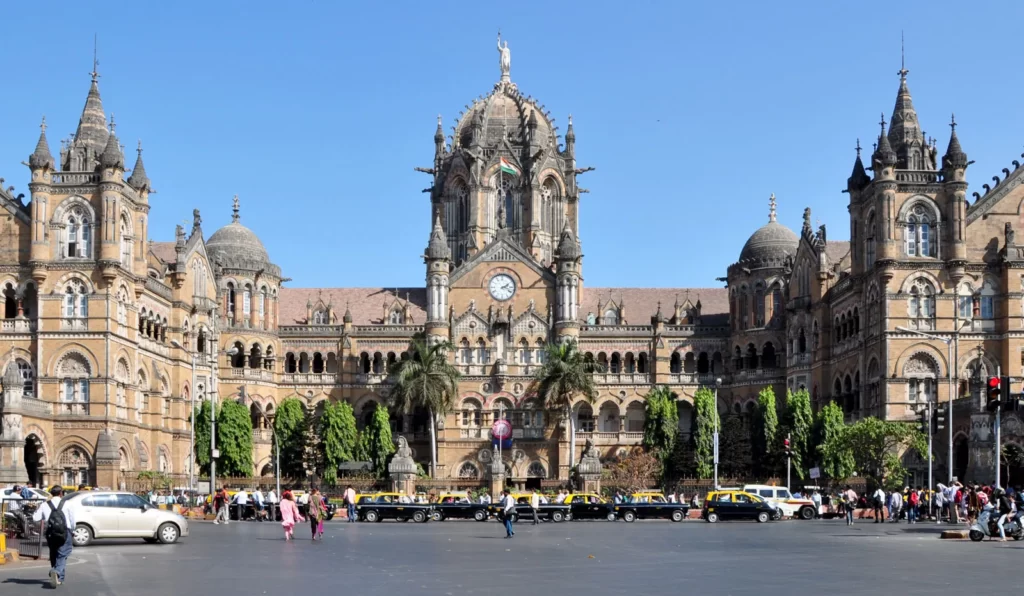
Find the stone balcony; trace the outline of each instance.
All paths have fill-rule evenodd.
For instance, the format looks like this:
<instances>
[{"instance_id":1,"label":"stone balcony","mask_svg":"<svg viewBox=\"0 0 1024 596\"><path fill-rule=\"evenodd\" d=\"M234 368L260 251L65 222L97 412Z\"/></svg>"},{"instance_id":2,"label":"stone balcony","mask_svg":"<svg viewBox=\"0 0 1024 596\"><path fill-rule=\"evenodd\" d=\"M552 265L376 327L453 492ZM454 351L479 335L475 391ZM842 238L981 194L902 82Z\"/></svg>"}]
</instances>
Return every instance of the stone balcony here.
<instances>
[{"instance_id":1,"label":"stone balcony","mask_svg":"<svg viewBox=\"0 0 1024 596\"><path fill-rule=\"evenodd\" d=\"M592 439L595 445L599 446L618 445L641 445L644 432L629 432L625 431L617 432L593 432L577 431L576 436L576 444L585 444L588 439Z\"/></svg>"},{"instance_id":2,"label":"stone balcony","mask_svg":"<svg viewBox=\"0 0 1024 596\"><path fill-rule=\"evenodd\" d=\"M338 375L335 373L287 373L282 376L282 383L287 384L316 385L335 385L338 381Z\"/></svg>"},{"instance_id":3,"label":"stone balcony","mask_svg":"<svg viewBox=\"0 0 1024 596\"><path fill-rule=\"evenodd\" d=\"M272 371L262 369L240 368L232 368L228 374L233 378L240 378L267 381L273 381L274 376Z\"/></svg>"},{"instance_id":4,"label":"stone balcony","mask_svg":"<svg viewBox=\"0 0 1024 596\"><path fill-rule=\"evenodd\" d=\"M0 322L0 333L30 333L36 331L36 321L24 318L16 318L12 319L5 319Z\"/></svg>"},{"instance_id":5,"label":"stone balcony","mask_svg":"<svg viewBox=\"0 0 1024 596\"><path fill-rule=\"evenodd\" d=\"M273 439L273 429L253 429L252 434L253 442L256 444L271 444Z\"/></svg>"},{"instance_id":6,"label":"stone balcony","mask_svg":"<svg viewBox=\"0 0 1024 596\"><path fill-rule=\"evenodd\" d=\"M669 376L671 384L688 384L709 385L713 385L717 375L710 373L673 373Z\"/></svg>"},{"instance_id":7,"label":"stone balcony","mask_svg":"<svg viewBox=\"0 0 1024 596\"><path fill-rule=\"evenodd\" d=\"M382 384L387 382L387 373L372 373L360 373L356 375L355 380L356 384L365 384L369 385L378 384Z\"/></svg>"},{"instance_id":8,"label":"stone balcony","mask_svg":"<svg viewBox=\"0 0 1024 596\"><path fill-rule=\"evenodd\" d=\"M597 373L593 375L595 383L600 384L650 384L650 375L647 373Z\"/></svg>"}]
</instances>

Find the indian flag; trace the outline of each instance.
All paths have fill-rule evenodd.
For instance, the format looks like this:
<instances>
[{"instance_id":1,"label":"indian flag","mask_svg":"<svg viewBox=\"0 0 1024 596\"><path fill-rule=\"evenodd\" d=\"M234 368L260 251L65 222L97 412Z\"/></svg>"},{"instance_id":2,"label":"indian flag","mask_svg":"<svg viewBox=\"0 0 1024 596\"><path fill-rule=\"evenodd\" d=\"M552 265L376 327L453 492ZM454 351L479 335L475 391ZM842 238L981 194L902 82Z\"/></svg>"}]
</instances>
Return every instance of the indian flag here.
<instances>
[{"instance_id":1,"label":"indian flag","mask_svg":"<svg viewBox=\"0 0 1024 596\"><path fill-rule=\"evenodd\" d=\"M518 176L519 172L517 168L505 157L501 157L499 163L501 172L507 174Z\"/></svg>"}]
</instances>

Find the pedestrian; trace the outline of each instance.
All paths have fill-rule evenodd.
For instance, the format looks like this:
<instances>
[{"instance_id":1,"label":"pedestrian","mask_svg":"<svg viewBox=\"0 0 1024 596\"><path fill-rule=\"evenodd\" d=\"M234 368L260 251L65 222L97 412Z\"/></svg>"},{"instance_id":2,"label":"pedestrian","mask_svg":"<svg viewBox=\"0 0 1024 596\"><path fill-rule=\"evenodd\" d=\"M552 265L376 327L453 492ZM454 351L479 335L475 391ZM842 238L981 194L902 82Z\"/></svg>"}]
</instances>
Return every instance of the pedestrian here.
<instances>
[{"instance_id":1,"label":"pedestrian","mask_svg":"<svg viewBox=\"0 0 1024 596\"><path fill-rule=\"evenodd\" d=\"M817 519L821 517L822 500L821 495L817 489L814 489L811 495L811 500L814 507L815 513L815 518Z\"/></svg>"},{"instance_id":2,"label":"pedestrian","mask_svg":"<svg viewBox=\"0 0 1024 596\"><path fill-rule=\"evenodd\" d=\"M218 525L222 520L225 525L229 524L229 501L227 493L223 486L216 491L216 493L213 498L213 503L215 515L214 525Z\"/></svg>"},{"instance_id":3,"label":"pedestrian","mask_svg":"<svg viewBox=\"0 0 1024 596\"><path fill-rule=\"evenodd\" d=\"M533 525L539 525L538 511L540 504L540 496L536 489L534 489L531 495L530 500L530 505L533 517Z\"/></svg>"},{"instance_id":4,"label":"pedestrian","mask_svg":"<svg viewBox=\"0 0 1024 596\"><path fill-rule=\"evenodd\" d=\"M265 500L267 505L268 512L268 516L271 521L276 520L276 513L278 502L278 496L274 489L271 489L266 496Z\"/></svg>"},{"instance_id":5,"label":"pedestrian","mask_svg":"<svg viewBox=\"0 0 1024 596\"><path fill-rule=\"evenodd\" d=\"M845 501L846 518L848 527L854 525L854 514L858 499L857 495L848 484L846 486L843 493L843 497Z\"/></svg>"},{"instance_id":6,"label":"pedestrian","mask_svg":"<svg viewBox=\"0 0 1024 596\"><path fill-rule=\"evenodd\" d=\"M307 516L311 526L312 540L317 540L322 534L322 521L324 514L323 503L318 490L316 487L312 487L309 493L307 511Z\"/></svg>"},{"instance_id":7,"label":"pedestrian","mask_svg":"<svg viewBox=\"0 0 1024 596\"><path fill-rule=\"evenodd\" d=\"M51 568L49 572L50 587L54 589L65 582L66 562L72 551L73 545L72 538L75 525L75 507L73 503L68 503L62 498L64 489L59 485L55 485L49 490L51 497L47 503L38 507L33 516L33 521L42 522L42 531L48 545Z\"/></svg>"},{"instance_id":8,"label":"pedestrian","mask_svg":"<svg viewBox=\"0 0 1024 596\"><path fill-rule=\"evenodd\" d=\"M981 509L979 493L981 492L978 486L976 485L969 487L967 498L967 512L968 524L973 524L975 520L976 520Z\"/></svg>"},{"instance_id":9,"label":"pedestrian","mask_svg":"<svg viewBox=\"0 0 1024 596\"><path fill-rule=\"evenodd\" d=\"M506 539L510 539L515 535L512 527L512 518L514 514L516 504L514 499L512 498L509 490L505 489L502 493L503 497L501 502L502 506L502 518L506 532Z\"/></svg>"},{"instance_id":10,"label":"pedestrian","mask_svg":"<svg viewBox=\"0 0 1024 596\"><path fill-rule=\"evenodd\" d=\"M280 506L282 521L282 526L285 532L286 541L293 540L293 530L296 523L305 521L294 501L293 494L289 491L285 491L282 495Z\"/></svg>"},{"instance_id":11,"label":"pedestrian","mask_svg":"<svg viewBox=\"0 0 1024 596\"><path fill-rule=\"evenodd\" d=\"M239 521L246 520L248 511L249 496L247 492L244 488L240 488L234 498L234 502L237 508L237 517Z\"/></svg>"},{"instance_id":12,"label":"pedestrian","mask_svg":"<svg viewBox=\"0 0 1024 596\"><path fill-rule=\"evenodd\" d=\"M874 522L877 523L884 523L884 507L886 499L885 492L880 485L873 494L872 502L873 506Z\"/></svg>"},{"instance_id":13,"label":"pedestrian","mask_svg":"<svg viewBox=\"0 0 1024 596\"><path fill-rule=\"evenodd\" d=\"M890 496L890 523L898 523L903 504L903 495L897 490L893 490Z\"/></svg>"},{"instance_id":14,"label":"pedestrian","mask_svg":"<svg viewBox=\"0 0 1024 596\"><path fill-rule=\"evenodd\" d=\"M261 522L264 521L264 496L258 485L252 493L252 499L254 512L256 520Z\"/></svg>"},{"instance_id":15,"label":"pedestrian","mask_svg":"<svg viewBox=\"0 0 1024 596\"><path fill-rule=\"evenodd\" d=\"M351 485L348 485L344 493L343 497L346 508L347 520L350 524L356 521L356 493Z\"/></svg>"},{"instance_id":16,"label":"pedestrian","mask_svg":"<svg viewBox=\"0 0 1024 596\"><path fill-rule=\"evenodd\" d=\"M993 499L995 499L999 517L997 523L1001 541L1006 542L1005 531L1003 525L1008 519L1013 510L1011 502L1009 498L1001 488L996 488L993 492Z\"/></svg>"}]
</instances>

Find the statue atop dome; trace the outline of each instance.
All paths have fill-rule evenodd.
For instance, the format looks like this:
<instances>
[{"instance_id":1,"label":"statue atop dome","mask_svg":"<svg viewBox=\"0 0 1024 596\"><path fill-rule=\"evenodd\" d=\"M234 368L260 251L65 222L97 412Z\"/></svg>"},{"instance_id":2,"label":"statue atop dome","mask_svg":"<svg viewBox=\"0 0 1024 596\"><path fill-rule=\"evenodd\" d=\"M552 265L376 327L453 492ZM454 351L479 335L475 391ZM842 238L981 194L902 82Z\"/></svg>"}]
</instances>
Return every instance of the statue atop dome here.
<instances>
[{"instance_id":1,"label":"statue atop dome","mask_svg":"<svg viewBox=\"0 0 1024 596\"><path fill-rule=\"evenodd\" d=\"M499 64L501 72L500 82L510 82L510 50L506 40L503 46L499 30L497 48L499 52L500 56Z\"/></svg>"}]
</instances>

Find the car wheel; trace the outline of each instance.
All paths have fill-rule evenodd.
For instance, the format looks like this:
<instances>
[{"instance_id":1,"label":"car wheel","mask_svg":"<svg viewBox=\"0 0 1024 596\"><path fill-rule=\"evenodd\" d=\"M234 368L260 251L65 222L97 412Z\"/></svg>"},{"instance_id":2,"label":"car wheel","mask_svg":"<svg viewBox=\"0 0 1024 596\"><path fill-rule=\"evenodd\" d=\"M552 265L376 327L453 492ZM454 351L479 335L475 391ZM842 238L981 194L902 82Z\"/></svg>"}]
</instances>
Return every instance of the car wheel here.
<instances>
[{"instance_id":1,"label":"car wheel","mask_svg":"<svg viewBox=\"0 0 1024 596\"><path fill-rule=\"evenodd\" d=\"M477 510L474 514L473 518L479 522L483 522L487 520L488 516L487 512L483 510Z\"/></svg>"},{"instance_id":2,"label":"car wheel","mask_svg":"<svg viewBox=\"0 0 1024 596\"><path fill-rule=\"evenodd\" d=\"M719 516L718 514L713 512L709 512L706 516L706 520L710 523L717 523L719 520Z\"/></svg>"},{"instance_id":3,"label":"car wheel","mask_svg":"<svg viewBox=\"0 0 1024 596\"><path fill-rule=\"evenodd\" d=\"M379 513L374 510L370 510L364 514L366 522L378 522L380 519Z\"/></svg>"},{"instance_id":4,"label":"car wheel","mask_svg":"<svg viewBox=\"0 0 1024 596\"><path fill-rule=\"evenodd\" d=\"M684 518L683 512L681 511L673 511L671 515L671 520L674 522L681 522Z\"/></svg>"},{"instance_id":5,"label":"car wheel","mask_svg":"<svg viewBox=\"0 0 1024 596\"><path fill-rule=\"evenodd\" d=\"M561 511L556 511L551 514L551 517L552 521L558 523L564 521L564 515Z\"/></svg>"},{"instance_id":6,"label":"car wheel","mask_svg":"<svg viewBox=\"0 0 1024 596\"><path fill-rule=\"evenodd\" d=\"M178 539L180 533L176 525L169 523L164 523L158 528L157 535L158 540L163 544L174 544Z\"/></svg>"},{"instance_id":7,"label":"car wheel","mask_svg":"<svg viewBox=\"0 0 1024 596\"><path fill-rule=\"evenodd\" d=\"M799 517L803 520L809 520L813 519L814 515L814 509L811 507L802 507L799 513Z\"/></svg>"},{"instance_id":8,"label":"car wheel","mask_svg":"<svg viewBox=\"0 0 1024 596\"><path fill-rule=\"evenodd\" d=\"M81 547L89 545L93 539L93 532L91 528L82 524L78 524L75 529L72 538L74 547Z\"/></svg>"},{"instance_id":9,"label":"car wheel","mask_svg":"<svg viewBox=\"0 0 1024 596\"><path fill-rule=\"evenodd\" d=\"M757 514L757 522L762 523L766 523L770 518L768 512L766 512L762 511Z\"/></svg>"},{"instance_id":10,"label":"car wheel","mask_svg":"<svg viewBox=\"0 0 1024 596\"><path fill-rule=\"evenodd\" d=\"M775 509L771 515L771 519L777 521L782 519L783 515L783 513L781 509Z\"/></svg>"},{"instance_id":11,"label":"car wheel","mask_svg":"<svg viewBox=\"0 0 1024 596\"><path fill-rule=\"evenodd\" d=\"M418 523L422 523L426 522L428 518L426 513L423 511L415 511L412 518L414 522Z\"/></svg>"},{"instance_id":12,"label":"car wheel","mask_svg":"<svg viewBox=\"0 0 1024 596\"><path fill-rule=\"evenodd\" d=\"M617 517L615 513L608 513L607 516L607 520L610 521L616 521Z\"/></svg>"},{"instance_id":13,"label":"car wheel","mask_svg":"<svg viewBox=\"0 0 1024 596\"><path fill-rule=\"evenodd\" d=\"M634 511L626 511L623 515L623 520L630 523L636 521L637 515Z\"/></svg>"},{"instance_id":14,"label":"car wheel","mask_svg":"<svg viewBox=\"0 0 1024 596\"><path fill-rule=\"evenodd\" d=\"M434 510L431 514L431 519L434 521L439 522L444 520L444 515L441 511L437 510Z\"/></svg>"},{"instance_id":15,"label":"car wheel","mask_svg":"<svg viewBox=\"0 0 1024 596\"><path fill-rule=\"evenodd\" d=\"M979 530L975 530L973 529L969 531L969 537L971 541L978 542L982 541L984 538L984 534Z\"/></svg>"},{"instance_id":16,"label":"car wheel","mask_svg":"<svg viewBox=\"0 0 1024 596\"><path fill-rule=\"evenodd\" d=\"M573 516L571 512L569 512L565 514L565 520L567 521L571 521L573 520Z\"/></svg>"}]
</instances>

